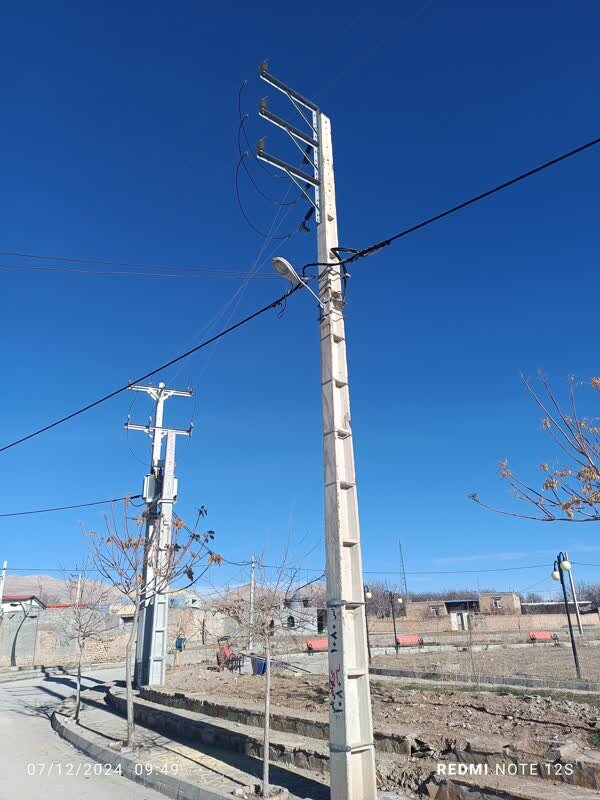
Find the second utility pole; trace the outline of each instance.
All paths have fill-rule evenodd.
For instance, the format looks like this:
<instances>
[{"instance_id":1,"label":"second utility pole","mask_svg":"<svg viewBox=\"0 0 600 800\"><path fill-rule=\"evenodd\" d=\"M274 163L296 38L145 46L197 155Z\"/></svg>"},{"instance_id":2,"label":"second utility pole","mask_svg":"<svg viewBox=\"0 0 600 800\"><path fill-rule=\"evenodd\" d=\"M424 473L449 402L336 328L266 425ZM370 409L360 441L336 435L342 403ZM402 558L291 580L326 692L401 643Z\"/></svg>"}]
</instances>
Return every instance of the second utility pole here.
<instances>
[{"instance_id":1,"label":"second utility pole","mask_svg":"<svg viewBox=\"0 0 600 800\"><path fill-rule=\"evenodd\" d=\"M126 429L146 432L152 438L150 473L144 478L143 497L147 504L146 519L146 533L147 550L143 572L136 647L134 681L137 686L152 684L163 685L165 680L168 643L168 575L164 576L164 564L166 549L171 541L173 507L177 493L177 481L174 475L175 463L175 442L177 434L191 436L192 428L186 430L163 427L164 401L173 396L190 397L193 391L168 389L163 382L156 386L130 385L130 390L148 393L155 402L154 418L145 426L126 422ZM162 454L162 443L165 435L167 439L164 458Z\"/></svg>"},{"instance_id":2,"label":"second utility pole","mask_svg":"<svg viewBox=\"0 0 600 800\"><path fill-rule=\"evenodd\" d=\"M254 622L255 592L255 557L253 554L251 557L250 586L250 596L249 619L248 646L248 653L252 652L253 646Z\"/></svg>"}]
</instances>

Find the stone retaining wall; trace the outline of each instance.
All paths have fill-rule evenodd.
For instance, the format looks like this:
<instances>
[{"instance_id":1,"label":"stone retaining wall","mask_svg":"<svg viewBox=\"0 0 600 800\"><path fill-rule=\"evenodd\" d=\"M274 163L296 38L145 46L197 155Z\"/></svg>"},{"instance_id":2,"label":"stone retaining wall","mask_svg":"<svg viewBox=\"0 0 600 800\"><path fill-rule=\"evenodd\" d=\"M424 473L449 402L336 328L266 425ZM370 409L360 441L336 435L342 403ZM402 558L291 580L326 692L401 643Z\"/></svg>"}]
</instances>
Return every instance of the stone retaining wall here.
<instances>
[{"instance_id":1,"label":"stone retaining wall","mask_svg":"<svg viewBox=\"0 0 600 800\"><path fill-rule=\"evenodd\" d=\"M231 751L237 752L261 760L263 753L262 737L228 729L213 725L205 720L197 720L185 711L172 712L145 700L136 699L134 707L136 721L155 730L164 732L182 741L197 742ZM322 772L327 771L329 761L328 754L307 748L289 747L273 742L269 749L270 759L290 766ZM126 716L126 700L124 696L109 689L106 696L107 704L121 715Z\"/></svg>"},{"instance_id":2,"label":"stone retaining wall","mask_svg":"<svg viewBox=\"0 0 600 800\"><path fill-rule=\"evenodd\" d=\"M566 772L549 774L544 768L549 763L548 759L516 750L505 744L497 737L475 737L467 743L466 749L451 749L441 757L442 761L485 765L492 770L498 765L509 767L524 763L537 765L540 779L552 778L585 788L600 789L600 753L596 751L579 752L573 743L563 743L565 756L561 757L558 751L548 754L554 764L568 763L574 765L573 774L569 776ZM140 690L140 697L152 704L156 710L153 717L160 731L164 726L164 715L169 715L166 706L179 710L180 714L189 711L223 719L255 727L263 727L264 715L260 710L249 709L188 696L183 693L173 693L146 687ZM421 740L413 733L388 734L375 731L374 735L377 752L400 754L406 756L434 756L427 743ZM307 718L299 714L288 716L282 713L273 713L271 719L271 729L325 741L328 736L328 723ZM283 754L275 748L272 758L305 767L322 770L328 769L328 756L312 752L308 749L297 749L294 754ZM261 758L261 741L255 741L249 750L239 750ZM440 795L440 800L459 800L470 797L468 793L463 795L459 794ZM219 742L224 747L237 750L238 746L232 747L229 736ZM124 710L125 704L124 698L121 703Z\"/></svg>"}]
</instances>

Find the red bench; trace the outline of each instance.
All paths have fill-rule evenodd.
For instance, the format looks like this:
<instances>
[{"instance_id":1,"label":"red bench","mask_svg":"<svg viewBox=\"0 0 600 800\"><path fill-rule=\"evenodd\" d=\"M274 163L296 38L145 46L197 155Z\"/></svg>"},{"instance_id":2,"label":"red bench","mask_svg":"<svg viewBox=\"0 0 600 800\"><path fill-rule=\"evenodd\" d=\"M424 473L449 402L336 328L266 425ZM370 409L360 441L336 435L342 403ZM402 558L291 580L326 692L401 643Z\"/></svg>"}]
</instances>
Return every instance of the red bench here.
<instances>
[{"instance_id":1,"label":"red bench","mask_svg":"<svg viewBox=\"0 0 600 800\"><path fill-rule=\"evenodd\" d=\"M328 639L313 639L311 640L307 640L306 643L307 650L309 654L313 654L315 652L328 652Z\"/></svg>"},{"instance_id":2,"label":"red bench","mask_svg":"<svg viewBox=\"0 0 600 800\"><path fill-rule=\"evenodd\" d=\"M244 656L240 654L235 654L232 648L228 645L220 645L217 654L217 664L220 670L227 668L232 672L237 670L241 673L244 662Z\"/></svg>"},{"instance_id":3,"label":"red bench","mask_svg":"<svg viewBox=\"0 0 600 800\"><path fill-rule=\"evenodd\" d=\"M558 642L558 635L553 632L545 630L541 630L537 631L528 631L528 639L530 642L545 641L551 641Z\"/></svg>"},{"instance_id":4,"label":"red bench","mask_svg":"<svg viewBox=\"0 0 600 800\"><path fill-rule=\"evenodd\" d=\"M407 634L405 635L397 635L395 639L395 643L396 647L423 646L423 639L421 636L413 634Z\"/></svg>"}]
</instances>

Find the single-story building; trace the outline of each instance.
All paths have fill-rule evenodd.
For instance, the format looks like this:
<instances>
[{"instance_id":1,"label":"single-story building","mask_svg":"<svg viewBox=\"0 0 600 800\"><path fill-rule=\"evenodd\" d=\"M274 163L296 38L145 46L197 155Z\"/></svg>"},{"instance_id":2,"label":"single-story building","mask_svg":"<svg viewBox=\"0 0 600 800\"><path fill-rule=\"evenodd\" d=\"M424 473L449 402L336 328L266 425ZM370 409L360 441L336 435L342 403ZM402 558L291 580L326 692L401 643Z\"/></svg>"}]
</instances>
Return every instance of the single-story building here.
<instances>
[{"instance_id":1,"label":"single-story building","mask_svg":"<svg viewBox=\"0 0 600 800\"><path fill-rule=\"evenodd\" d=\"M3 594L2 598L1 607L2 613L24 613L28 614L32 612L46 609L46 605L36 596L32 594Z\"/></svg>"}]
</instances>

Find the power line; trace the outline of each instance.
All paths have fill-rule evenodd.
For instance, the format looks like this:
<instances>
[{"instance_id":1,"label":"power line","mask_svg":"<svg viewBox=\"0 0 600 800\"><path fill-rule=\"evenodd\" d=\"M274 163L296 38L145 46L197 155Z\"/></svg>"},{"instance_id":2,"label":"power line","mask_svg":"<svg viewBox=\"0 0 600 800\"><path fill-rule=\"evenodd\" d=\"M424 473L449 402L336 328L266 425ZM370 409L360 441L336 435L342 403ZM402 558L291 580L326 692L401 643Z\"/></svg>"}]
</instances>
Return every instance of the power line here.
<instances>
[{"instance_id":1,"label":"power line","mask_svg":"<svg viewBox=\"0 0 600 800\"><path fill-rule=\"evenodd\" d=\"M257 234L267 240L268 235L255 226L248 216L242 203L241 198L239 184L239 178L240 168L248 154L246 150L240 154L235 174L235 188L237 205L244 220L249 227ZM271 236L271 240L286 240L292 237L297 232L297 228L282 236Z\"/></svg>"},{"instance_id":2,"label":"power line","mask_svg":"<svg viewBox=\"0 0 600 800\"><path fill-rule=\"evenodd\" d=\"M29 264L11 264L1 263L0 269L20 271L53 272L76 275L88 275L130 277L144 277L164 279L208 280L271 279L278 277L267 273L257 273L214 270L202 270L202 274L198 274L201 269L178 267L172 269L187 270L184 275L176 272L166 273L160 273L125 270L106 270L88 269L58 266L44 266Z\"/></svg>"},{"instance_id":3,"label":"power line","mask_svg":"<svg viewBox=\"0 0 600 800\"><path fill-rule=\"evenodd\" d=\"M84 258L24 252L20 251L0 251L0 256L38 260L80 264L91 264L105 266L117 266L130 268L151 269L168 269L201 273L205 272L231 275L236 277L243 276L250 276L253 272L243 271L236 271L217 267L197 266L186 266L175 264L158 264L139 262L118 261L94 258Z\"/></svg>"},{"instance_id":4,"label":"power line","mask_svg":"<svg viewBox=\"0 0 600 800\"><path fill-rule=\"evenodd\" d=\"M474 197L387 238L360 250L352 251L350 256L333 263L312 262L301 267L303 273L308 267L317 266L333 267L346 265L366 256L370 255L395 241L427 226L540 172L582 152L600 143L600 137L550 160ZM277 299L202 343L138 378L133 382L140 382L196 352L271 309L285 303L288 297L300 288L302 284L298 284ZM62 418L0 448L0 453L39 435L93 408L127 390L129 383Z\"/></svg>"},{"instance_id":5,"label":"power line","mask_svg":"<svg viewBox=\"0 0 600 800\"><path fill-rule=\"evenodd\" d=\"M6 513L0 513L0 518L13 517L38 514L68 510L107 504L110 504L121 501L141 498L143 496L139 495L127 495L122 497L64 506L39 509Z\"/></svg>"},{"instance_id":6,"label":"power line","mask_svg":"<svg viewBox=\"0 0 600 800\"><path fill-rule=\"evenodd\" d=\"M208 339L204 341L182 354L178 356L92 402L61 418L1 447L0 453L31 439L68 421L128 390L132 383L140 383L159 372L188 357L261 315L285 302L289 296L301 288L302 284L297 284L273 301Z\"/></svg>"},{"instance_id":7,"label":"power line","mask_svg":"<svg viewBox=\"0 0 600 800\"><path fill-rule=\"evenodd\" d=\"M352 251L352 255L330 264L323 264L316 262L305 265L304 269L310 266L340 266L349 264L368 256L400 239L429 225L468 207L536 174L591 148L600 143L600 136L578 147L564 153L492 188L444 211L426 219L387 238L359 250Z\"/></svg>"}]
</instances>

